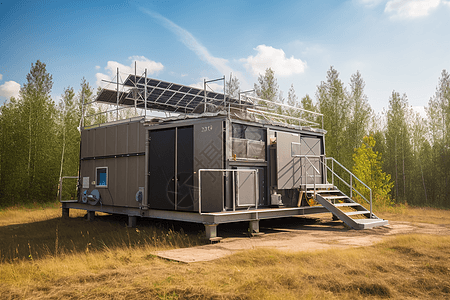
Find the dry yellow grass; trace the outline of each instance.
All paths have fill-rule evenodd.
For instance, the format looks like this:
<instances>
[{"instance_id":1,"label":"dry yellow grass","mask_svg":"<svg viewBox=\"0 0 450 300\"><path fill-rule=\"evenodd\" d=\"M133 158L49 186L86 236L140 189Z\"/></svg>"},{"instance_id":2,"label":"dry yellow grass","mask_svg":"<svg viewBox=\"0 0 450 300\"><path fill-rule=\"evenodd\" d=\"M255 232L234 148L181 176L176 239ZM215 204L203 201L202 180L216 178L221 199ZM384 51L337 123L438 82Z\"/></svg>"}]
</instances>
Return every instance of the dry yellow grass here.
<instances>
[{"instance_id":1,"label":"dry yellow grass","mask_svg":"<svg viewBox=\"0 0 450 300\"><path fill-rule=\"evenodd\" d=\"M448 299L450 295L450 236L404 235L391 237L374 246L341 250L289 253L267 249L245 251L215 261L187 264L164 260L148 254L153 250L174 247L194 245L200 243L196 232L200 226L184 234L181 229L147 224L138 224L138 231L125 228L125 219L104 217L94 223L97 229L91 229L88 239L84 230L84 238L78 231L85 226L94 227L79 216L69 220L51 219L20 225L23 240L32 238L30 231L37 235L33 230L49 230L47 254L31 259L25 255L9 259L5 257L0 265L0 296L5 299L75 299L79 298L92 299L251 299L377 299L385 298L407 299ZM109 234L109 246L93 247L93 238ZM441 215L443 219L450 220L449 211L428 212L432 216ZM410 212L396 215L400 221L403 215L407 219L420 213L414 209ZM79 239L80 247L69 248L66 239ZM1 239L7 236L11 227L2 225L0 229ZM75 232L73 236L62 230L65 225ZM58 225L58 251L55 251L56 227ZM2 244L0 249L4 250L6 244ZM42 221L46 226L40 227ZM145 234L146 238L138 237Z\"/></svg>"},{"instance_id":2,"label":"dry yellow grass","mask_svg":"<svg viewBox=\"0 0 450 300\"><path fill-rule=\"evenodd\" d=\"M385 219L396 221L405 221L415 223L426 223L435 224L446 225L450 226L450 210L441 209L427 208L414 207L400 206L402 207L388 209L376 214Z\"/></svg>"}]
</instances>

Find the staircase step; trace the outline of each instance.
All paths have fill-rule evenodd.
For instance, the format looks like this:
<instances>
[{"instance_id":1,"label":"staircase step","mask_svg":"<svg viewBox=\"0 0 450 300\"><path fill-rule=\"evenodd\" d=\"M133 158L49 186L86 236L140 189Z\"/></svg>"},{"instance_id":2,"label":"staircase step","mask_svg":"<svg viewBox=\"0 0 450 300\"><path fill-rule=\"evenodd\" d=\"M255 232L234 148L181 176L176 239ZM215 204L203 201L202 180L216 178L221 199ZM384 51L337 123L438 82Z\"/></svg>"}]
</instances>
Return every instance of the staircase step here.
<instances>
[{"instance_id":1,"label":"staircase step","mask_svg":"<svg viewBox=\"0 0 450 300\"><path fill-rule=\"evenodd\" d=\"M340 191L338 190L316 190L316 194L319 193L340 193ZM310 193L314 193L314 190L308 190L305 192Z\"/></svg>"},{"instance_id":2,"label":"staircase step","mask_svg":"<svg viewBox=\"0 0 450 300\"><path fill-rule=\"evenodd\" d=\"M336 207L347 207L358 206L362 206L359 203L351 202L347 203L338 203L333 205Z\"/></svg>"},{"instance_id":3,"label":"staircase step","mask_svg":"<svg viewBox=\"0 0 450 300\"><path fill-rule=\"evenodd\" d=\"M367 210L362 210L364 211L357 211L345 213L348 216L356 215L367 214L371 212Z\"/></svg>"},{"instance_id":4,"label":"staircase step","mask_svg":"<svg viewBox=\"0 0 450 300\"><path fill-rule=\"evenodd\" d=\"M389 225L389 224L388 220L386 220L377 218L375 219L355 219L354 222L358 224L361 230L362 229L367 229L380 226L384 226Z\"/></svg>"},{"instance_id":5,"label":"staircase step","mask_svg":"<svg viewBox=\"0 0 450 300\"><path fill-rule=\"evenodd\" d=\"M322 195L323 198L327 200L331 200L344 199L348 199L348 197L346 196L326 196Z\"/></svg>"},{"instance_id":6,"label":"staircase step","mask_svg":"<svg viewBox=\"0 0 450 300\"><path fill-rule=\"evenodd\" d=\"M316 184L314 187L314 184L303 184L301 185L302 189L306 189L307 190L316 188L317 189L325 189L332 188L333 190L334 186L331 184Z\"/></svg>"}]
</instances>

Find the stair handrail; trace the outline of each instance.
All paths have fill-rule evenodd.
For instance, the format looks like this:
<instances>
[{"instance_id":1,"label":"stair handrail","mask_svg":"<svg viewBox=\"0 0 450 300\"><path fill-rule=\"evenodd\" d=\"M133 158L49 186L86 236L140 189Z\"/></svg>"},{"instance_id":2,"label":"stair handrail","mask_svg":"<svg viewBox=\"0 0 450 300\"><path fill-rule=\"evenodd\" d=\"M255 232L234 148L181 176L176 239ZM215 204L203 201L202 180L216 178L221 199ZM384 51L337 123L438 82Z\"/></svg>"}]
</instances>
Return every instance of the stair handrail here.
<instances>
[{"instance_id":1,"label":"stair handrail","mask_svg":"<svg viewBox=\"0 0 450 300\"><path fill-rule=\"evenodd\" d=\"M304 157L313 168L316 172L316 173L320 175L320 172L309 159L309 157L314 158L321 158L325 155L297 155L295 154L291 156L294 157L300 158L300 160L301 162ZM316 181L314 177L314 175L309 175L306 167L305 170L306 178L310 177L310 176L314 178L313 185L315 186L313 187L314 193L314 199L316 195ZM306 179L306 185L308 184ZM322 163L322 162L320 159L319 161Z\"/></svg>"},{"instance_id":2,"label":"stair handrail","mask_svg":"<svg viewBox=\"0 0 450 300\"><path fill-rule=\"evenodd\" d=\"M316 173L320 175L320 171L318 170L317 169L312 163L309 159L308 156L304 156L306 159L316 172ZM316 182L315 175L311 175L312 179L313 177L314 191L314 199L316 195ZM308 178L309 177L307 169L305 168L306 177ZM306 179L306 184L308 184L307 180Z\"/></svg>"},{"instance_id":3,"label":"stair handrail","mask_svg":"<svg viewBox=\"0 0 450 300\"><path fill-rule=\"evenodd\" d=\"M350 188L350 198L352 198L352 191L355 190L355 192L363 198L370 206L370 217L371 219L373 215L372 208L372 189L369 187L357 177L350 171L335 159L332 157L326 157L325 159L325 163L321 161L320 162L324 164L324 165L332 174L332 183L334 187L334 175L338 178L346 185ZM354 178L357 180L364 186L369 190L370 196L370 201L368 200L355 188L353 186L352 179ZM350 184L348 183L338 175L334 172L334 162L336 163L350 175ZM326 163L327 160L331 160L332 164L332 168L329 167Z\"/></svg>"}]
</instances>

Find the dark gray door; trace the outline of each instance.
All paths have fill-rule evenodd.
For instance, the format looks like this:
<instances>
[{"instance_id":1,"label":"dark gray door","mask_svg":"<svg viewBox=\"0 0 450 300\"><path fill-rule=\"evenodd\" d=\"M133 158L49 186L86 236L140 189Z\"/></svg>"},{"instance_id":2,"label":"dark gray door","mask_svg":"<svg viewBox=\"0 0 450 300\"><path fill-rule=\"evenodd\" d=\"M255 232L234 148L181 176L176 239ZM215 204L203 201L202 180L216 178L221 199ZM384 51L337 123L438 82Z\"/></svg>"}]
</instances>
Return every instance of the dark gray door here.
<instances>
[{"instance_id":1,"label":"dark gray door","mask_svg":"<svg viewBox=\"0 0 450 300\"><path fill-rule=\"evenodd\" d=\"M194 209L193 202L193 127L176 128L149 131L150 144L149 171L149 204L150 208L158 209L191 211Z\"/></svg>"},{"instance_id":2,"label":"dark gray door","mask_svg":"<svg viewBox=\"0 0 450 300\"><path fill-rule=\"evenodd\" d=\"M149 207L153 209L158 209L175 210L175 182L174 178L175 170L175 128L172 129L166 129L149 131L149 157L148 161L149 165L149 190L148 199Z\"/></svg>"},{"instance_id":3,"label":"dark gray door","mask_svg":"<svg viewBox=\"0 0 450 300\"><path fill-rule=\"evenodd\" d=\"M177 163L176 170L177 168L176 188L177 186L176 195L176 210L190 211L194 211L193 200L194 194L193 181L193 127L183 127L177 129Z\"/></svg>"}]
</instances>

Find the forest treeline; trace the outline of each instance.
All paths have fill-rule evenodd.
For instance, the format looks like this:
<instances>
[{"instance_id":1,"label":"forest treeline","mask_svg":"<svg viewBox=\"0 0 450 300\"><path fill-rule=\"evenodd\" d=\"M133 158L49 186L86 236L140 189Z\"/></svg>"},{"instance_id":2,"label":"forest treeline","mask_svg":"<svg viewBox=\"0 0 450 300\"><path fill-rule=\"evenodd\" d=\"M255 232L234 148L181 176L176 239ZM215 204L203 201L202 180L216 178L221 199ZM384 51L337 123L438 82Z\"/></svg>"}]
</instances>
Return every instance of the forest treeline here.
<instances>
[{"instance_id":1,"label":"forest treeline","mask_svg":"<svg viewBox=\"0 0 450 300\"><path fill-rule=\"evenodd\" d=\"M450 76L446 70L442 71L438 80L435 94L430 96L425 119L409 106L407 95L394 91L389 96L389 106L383 114L376 114L370 106L369 100L364 91L365 83L359 71L352 75L348 86L339 78L339 72L331 66L324 81L320 82L313 98L308 95L298 99L292 84L285 99L279 88L275 73L270 69L259 76L255 88L256 94L263 99L287 104L310 111L319 112L324 115L323 121L326 134L326 152L328 157L333 157L368 183L384 201L391 203L407 203L421 206L450 207L448 196L450 192L450 151L449 147L450 97ZM57 199L59 177L77 175L79 166L79 150L82 102L88 115L106 108L89 104L94 100L96 92L83 77L78 91L71 87L64 88L59 103L54 102L50 95L53 86L52 75L47 72L46 65L38 60L31 68L17 98L12 97L0 107L0 207L37 202L48 202ZM289 109L283 109L279 112L321 124L322 120L313 115ZM240 90L239 80L231 75L226 84L227 92L236 97ZM107 121L107 114L101 114L84 121L88 124Z\"/></svg>"},{"instance_id":2,"label":"forest treeline","mask_svg":"<svg viewBox=\"0 0 450 300\"><path fill-rule=\"evenodd\" d=\"M347 87L339 77L339 72L331 66L325 80L318 84L314 100L308 95L298 100L292 84L285 99L279 90L275 75L271 69L267 69L264 75L260 75L255 87L258 96L278 102L286 103L310 111L323 113L324 128L327 132L325 141L326 155L339 161L349 170L369 184L371 188L377 192L378 200L386 203L406 203L419 206L450 207L449 197L450 193L450 150L449 146L450 134L450 75L444 68L437 82L435 94L431 96L425 109L427 117L423 117L409 105L407 95L394 90L389 96L389 106L382 114L376 114L371 107L364 91L365 83L359 71L352 75ZM297 113L297 116L321 124L321 120L311 115ZM282 114L296 114L293 110L283 109Z\"/></svg>"}]
</instances>

